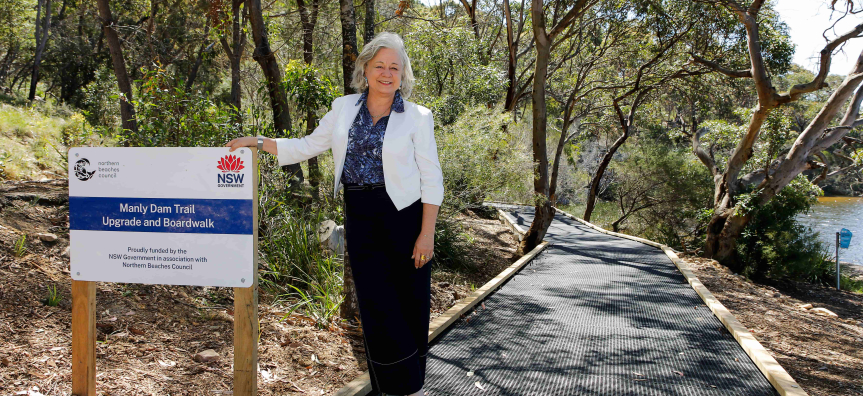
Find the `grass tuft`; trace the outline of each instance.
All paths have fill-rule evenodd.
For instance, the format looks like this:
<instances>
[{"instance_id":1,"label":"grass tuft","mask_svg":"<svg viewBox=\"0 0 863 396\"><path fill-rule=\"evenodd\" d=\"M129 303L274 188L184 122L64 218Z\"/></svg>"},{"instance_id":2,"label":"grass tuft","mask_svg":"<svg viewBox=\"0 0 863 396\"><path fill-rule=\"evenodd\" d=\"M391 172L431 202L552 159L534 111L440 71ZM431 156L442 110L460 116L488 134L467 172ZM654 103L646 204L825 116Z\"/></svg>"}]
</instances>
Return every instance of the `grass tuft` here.
<instances>
[{"instance_id":1,"label":"grass tuft","mask_svg":"<svg viewBox=\"0 0 863 396\"><path fill-rule=\"evenodd\" d=\"M43 300L43 303L48 306L58 306L62 300L62 296L57 289L56 285L51 285L47 287L47 292L45 300Z\"/></svg>"},{"instance_id":2,"label":"grass tuft","mask_svg":"<svg viewBox=\"0 0 863 396\"><path fill-rule=\"evenodd\" d=\"M22 234L20 238L15 242L13 249L14 255L17 257L22 257L26 254L27 250L26 245L26 235Z\"/></svg>"}]
</instances>

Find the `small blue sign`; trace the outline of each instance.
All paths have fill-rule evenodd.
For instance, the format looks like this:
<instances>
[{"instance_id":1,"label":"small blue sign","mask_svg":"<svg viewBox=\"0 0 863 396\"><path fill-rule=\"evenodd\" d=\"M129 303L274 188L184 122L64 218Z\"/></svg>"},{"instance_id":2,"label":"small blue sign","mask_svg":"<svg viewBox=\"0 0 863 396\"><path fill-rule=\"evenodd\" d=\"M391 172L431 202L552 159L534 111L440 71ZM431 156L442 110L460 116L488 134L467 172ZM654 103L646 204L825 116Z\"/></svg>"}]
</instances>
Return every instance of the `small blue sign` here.
<instances>
[{"instance_id":1,"label":"small blue sign","mask_svg":"<svg viewBox=\"0 0 863 396\"><path fill-rule=\"evenodd\" d=\"M845 249L849 249L850 243L852 237L852 233L850 230L843 228L840 232L840 247Z\"/></svg>"}]
</instances>

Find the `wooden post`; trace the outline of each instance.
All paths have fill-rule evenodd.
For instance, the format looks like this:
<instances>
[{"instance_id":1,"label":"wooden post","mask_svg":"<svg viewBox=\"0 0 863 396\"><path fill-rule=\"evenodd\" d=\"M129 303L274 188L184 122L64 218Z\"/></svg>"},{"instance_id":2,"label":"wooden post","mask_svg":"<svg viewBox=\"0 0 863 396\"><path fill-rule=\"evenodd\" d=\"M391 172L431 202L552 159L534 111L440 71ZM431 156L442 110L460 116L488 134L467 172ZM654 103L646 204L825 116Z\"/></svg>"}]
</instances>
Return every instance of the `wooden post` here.
<instances>
[{"instance_id":1,"label":"wooden post","mask_svg":"<svg viewBox=\"0 0 863 396\"><path fill-rule=\"evenodd\" d=\"M95 363L96 347L95 290L95 282L87 281L73 281L71 286L72 294L72 394L76 396L95 396Z\"/></svg>"},{"instance_id":2,"label":"wooden post","mask_svg":"<svg viewBox=\"0 0 863 396\"><path fill-rule=\"evenodd\" d=\"M250 287L244 288L234 288L235 311L234 318L234 387L233 394L238 396L257 395L257 364L258 360L257 351L259 332L258 309L258 296L257 292L258 280L258 190L258 171L257 148L252 148L253 190L253 235L254 245L253 252L254 256L253 265L253 279L249 279Z\"/></svg>"}]
</instances>

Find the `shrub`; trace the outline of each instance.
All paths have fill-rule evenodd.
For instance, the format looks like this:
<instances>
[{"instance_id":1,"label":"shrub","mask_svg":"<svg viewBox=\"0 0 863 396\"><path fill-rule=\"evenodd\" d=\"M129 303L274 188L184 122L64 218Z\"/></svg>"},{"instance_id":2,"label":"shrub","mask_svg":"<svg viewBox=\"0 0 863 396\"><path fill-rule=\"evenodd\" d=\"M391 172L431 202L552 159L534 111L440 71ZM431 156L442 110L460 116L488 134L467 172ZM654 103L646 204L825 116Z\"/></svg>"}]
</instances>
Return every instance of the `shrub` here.
<instances>
[{"instance_id":1,"label":"shrub","mask_svg":"<svg viewBox=\"0 0 863 396\"><path fill-rule=\"evenodd\" d=\"M262 178L259 188L259 247L263 265L260 279L263 286L289 306L291 312L300 309L309 316L315 319L319 326L325 327L337 313L342 299L343 276L343 261L337 257L327 254L320 248L317 235L317 225L328 218L343 224L340 206L328 200L329 195L323 194L321 199L305 205L294 193L286 189L285 173L280 172L274 158L267 156L260 163L260 174Z\"/></svg>"},{"instance_id":2,"label":"shrub","mask_svg":"<svg viewBox=\"0 0 863 396\"><path fill-rule=\"evenodd\" d=\"M240 133L240 125L234 125L229 109L218 106L210 97L197 91L187 93L181 84L177 84L167 71L159 67L151 70L142 69L143 76L138 100L134 101L137 114L138 132L126 131L121 132L122 139L131 146L146 147L174 147L221 146Z\"/></svg>"},{"instance_id":3,"label":"shrub","mask_svg":"<svg viewBox=\"0 0 863 396\"><path fill-rule=\"evenodd\" d=\"M738 241L737 251L744 266L743 275L760 280L766 279L804 281L816 283L824 282L829 283L835 276L835 270L832 263L828 261L829 252L816 233L796 220L797 215L807 213L815 202L820 189L812 184L802 176L798 176L766 205L749 208L752 218ZM745 195L740 201L746 202ZM739 210L747 210L744 206Z\"/></svg>"},{"instance_id":4,"label":"shrub","mask_svg":"<svg viewBox=\"0 0 863 396\"><path fill-rule=\"evenodd\" d=\"M532 173L530 153L522 149L512 123L511 115L502 113L499 108L489 109L483 106L468 109L454 124L437 128L435 132L439 156L444 177L445 196L444 209L451 212L459 212L467 208L478 208L490 194L502 194L511 189L522 190L521 181Z\"/></svg>"}]
</instances>

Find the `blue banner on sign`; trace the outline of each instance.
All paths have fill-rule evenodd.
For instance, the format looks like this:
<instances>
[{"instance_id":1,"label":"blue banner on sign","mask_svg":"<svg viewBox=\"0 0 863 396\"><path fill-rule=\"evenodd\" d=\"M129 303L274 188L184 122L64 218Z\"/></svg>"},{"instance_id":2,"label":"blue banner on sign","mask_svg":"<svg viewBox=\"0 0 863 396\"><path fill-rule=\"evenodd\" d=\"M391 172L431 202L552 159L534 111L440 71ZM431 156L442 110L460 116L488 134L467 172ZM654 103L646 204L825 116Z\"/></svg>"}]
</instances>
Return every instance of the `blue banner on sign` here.
<instances>
[{"instance_id":1,"label":"blue banner on sign","mask_svg":"<svg viewBox=\"0 0 863 396\"><path fill-rule=\"evenodd\" d=\"M69 202L70 230L145 232L174 233L230 234L253 235L253 200L219 199L189 199L86 197L70 196Z\"/></svg>"},{"instance_id":2,"label":"blue banner on sign","mask_svg":"<svg viewBox=\"0 0 863 396\"><path fill-rule=\"evenodd\" d=\"M846 249L850 248L850 242L852 237L852 233L850 230L843 228L840 232L840 247Z\"/></svg>"}]
</instances>

